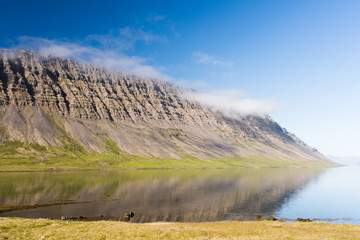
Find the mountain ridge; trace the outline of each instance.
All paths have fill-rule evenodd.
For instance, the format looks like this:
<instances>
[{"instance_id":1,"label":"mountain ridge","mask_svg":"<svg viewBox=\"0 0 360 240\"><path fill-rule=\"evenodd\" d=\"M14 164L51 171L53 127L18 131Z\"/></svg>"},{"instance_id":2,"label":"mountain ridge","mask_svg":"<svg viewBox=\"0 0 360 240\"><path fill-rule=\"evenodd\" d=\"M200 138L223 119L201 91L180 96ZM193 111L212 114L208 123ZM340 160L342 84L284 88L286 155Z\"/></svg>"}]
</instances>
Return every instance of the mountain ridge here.
<instances>
[{"instance_id":1,"label":"mountain ridge","mask_svg":"<svg viewBox=\"0 0 360 240\"><path fill-rule=\"evenodd\" d=\"M34 51L22 50L0 50L0 122L3 126L0 132L0 139L38 144L47 148L78 144L87 151L105 153L109 152L109 144L119 151L138 156L182 159L185 155L200 159L245 158L252 156L261 156L279 161L303 161L326 161L325 157L315 149L308 146L293 134L283 128L269 117L245 116L239 119L232 119L186 99L182 95L182 89L169 82L141 78L131 74L124 74L119 71L87 64L78 63L74 60L51 56L45 57Z\"/></svg>"}]
</instances>

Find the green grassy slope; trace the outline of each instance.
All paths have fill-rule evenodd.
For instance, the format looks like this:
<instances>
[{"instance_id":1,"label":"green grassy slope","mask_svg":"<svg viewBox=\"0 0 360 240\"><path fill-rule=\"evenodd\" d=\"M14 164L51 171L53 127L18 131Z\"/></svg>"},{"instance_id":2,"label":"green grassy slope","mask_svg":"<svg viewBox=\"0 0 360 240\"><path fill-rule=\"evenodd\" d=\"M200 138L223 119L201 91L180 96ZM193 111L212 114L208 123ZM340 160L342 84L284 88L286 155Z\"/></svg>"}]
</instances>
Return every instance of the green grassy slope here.
<instances>
[{"instance_id":1,"label":"green grassy slope","mask_svg":"<svg viewBox=\"0 0 360 240\"><path fill-rule=\"evenodd\" d=\"M317 161L280 161L259 156L252 156L245 158L199 159L185 154L182 159L177 159L137 156L128 154L120 150L112 140L108 139L106 142L108 151L104 153L92 152L87 151L75 142L63 146L59 148L41 146L37 144L28 143L24 143L16 141L8 141L0 142L0 171L47 170L76 169L103 169L126 168L217 168L240 167L313 167L322 167L333 166L327 162Z\"/></svg>"}]
</instances>

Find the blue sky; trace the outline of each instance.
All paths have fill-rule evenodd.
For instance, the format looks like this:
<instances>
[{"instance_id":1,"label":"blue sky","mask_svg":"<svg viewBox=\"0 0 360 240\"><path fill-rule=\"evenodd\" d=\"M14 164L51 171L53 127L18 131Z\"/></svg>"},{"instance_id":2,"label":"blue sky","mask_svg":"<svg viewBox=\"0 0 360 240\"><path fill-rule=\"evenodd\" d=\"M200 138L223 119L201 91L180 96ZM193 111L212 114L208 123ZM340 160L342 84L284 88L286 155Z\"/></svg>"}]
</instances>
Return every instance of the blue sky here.
<instances>
[{"instance_id":1,"label":"blue sky","mask_svg":"<svg viewBox=\"0 0 360 240\"><path fill-rule=\"evenodd\" d=\"M106 64L123 70L165 79L176 82L181 85L198 89L210 94L225 93L225 104L241 104L243 100L251 100L268 106L261 110L269 112L272 117L284 127L324 154L341 156L360 155L360 111L358 106L360 101L360 1L342 0L301 0L200 1L66 1L6 1L1 4L0 48L19 48L32 49L99 64Z\"/></svg>"}]
</instances>

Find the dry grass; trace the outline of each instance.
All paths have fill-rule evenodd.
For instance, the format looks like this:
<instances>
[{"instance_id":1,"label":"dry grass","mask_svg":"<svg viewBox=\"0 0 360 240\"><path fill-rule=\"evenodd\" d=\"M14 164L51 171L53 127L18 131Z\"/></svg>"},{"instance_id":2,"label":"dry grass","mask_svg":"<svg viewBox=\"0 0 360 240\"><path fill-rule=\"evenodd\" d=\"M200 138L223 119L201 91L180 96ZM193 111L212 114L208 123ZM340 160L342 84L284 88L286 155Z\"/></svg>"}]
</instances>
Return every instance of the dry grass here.
<instances>
[{"instance_id":1,"label":"dry grass","mask_svg":"<svg viewBox=\"0 0 360 240\"><path fill-rule=\"evenodd\" d=\"M56 220L38 219L0 218L0 239L108 239L360 239L360 225L320 223L290 223L265 221L259 222L219 222L197 223L160 223L142 224L118 222L101 221L97 222L73 222Z\"/></svg>"}]
</instances>

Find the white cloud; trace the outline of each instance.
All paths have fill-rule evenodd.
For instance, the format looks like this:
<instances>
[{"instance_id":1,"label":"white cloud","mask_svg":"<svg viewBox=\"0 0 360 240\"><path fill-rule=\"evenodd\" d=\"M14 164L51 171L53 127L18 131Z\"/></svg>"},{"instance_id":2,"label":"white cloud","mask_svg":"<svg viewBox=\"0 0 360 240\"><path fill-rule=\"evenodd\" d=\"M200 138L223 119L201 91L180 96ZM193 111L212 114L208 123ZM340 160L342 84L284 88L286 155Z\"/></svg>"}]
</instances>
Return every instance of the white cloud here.
<instances>
[{"instance_id":1,"label":"white cloud","mask_svg":"<svg viewBox=\"0 0 360 240\"><path fill-rule=\"evenodd\" d=\"M235 89L230 90L218 89L213 91L205 92L192 92L188 91L182 95L191 101L195 101L206 107L207 107L216 112L221 112L226 116L232 118L240 118L247 115L253 115L264 116L268 114L272 111L278 108L280 106L272 99L256 99L244 98L248 94L244 91Z\"/></svg>"},{"instance_id":2,"label":"white cloud","mask_svg":"<svg viewBox=\"0 0 360 240\"><path fill-rule=\"evenodd\" d=\"M167 40L166 36L154 34L150 32L146 32L140 29L135 29L128 27L124 28L119 29L119 34L124 37L131 41L137 41L141 40L144 41L149 44L149 43L154 42L166 42Z\"/></svg>"},{"instance_id":3,"label":"white cloud","mask_svg":"<svg viewBox=\"0 0 360 240\"><path fill-rule=\"evenodd\" d=\"M174 83L179 86L184 88L197 89L205 89L210 87L208 83L202 80L193 80L195 79L190 80L181 78L174 80Z\"/></svg>"},{"instance_id":4,"label":"white cloud","mask_svg":"<svg viewBox=\"0 0 360 240\"><path fill-rule=\"evenodd\" d=\"M122 51L126 50L131 49L134 47L135 42L134 40L130 40L120 35L119 31L113 32L115 31L112 31L108 34L103 35L97 34L93 34L89 35L85 38L85 42L90 45L94 46L98 46L103 48L116 50L118 51Z\"/></svg>"},{"instance_id":5,"label":"white cloud","mask_svg":"<svg viewBox=\"0 0 360 240\"><path fill-rule=\"evenodd\" d=\"M115 50L119 50L121 51L133 48L136 42L142 41L148 44L159 42L167 42L167 37L163 35L158 35L151 32L147 32L140 29L138 29L127 27L111 31L107 34L96 34L88 35L85 39L85 43L92 45L97 46L108 49Z\"/></svg>"},{"instance_id":6,"label":"white cloud","mask_svg":"<svg viewBox=\"0 0 360 240\"><path fill-rule=\"evenodd\" d=\"M37 50L41 54L45 56L53 55L54 56L66 58L72 58L81 62L99 65L110 68L114 68L127 73L132 73L142 77L151 78L168 81L172 79L171 77L164 73L162 67L156 67L146 64L147 60L148 59L136 56L129 56L118 50L118 51L107 48L103 43L99 42L99 45L95 47L88 45L86 41L71 42L66 40L52 40L41 38L24 36L19 38L19 44L15 48Z\"/></svg>"},{"instance_id":7,"label":"white cloud","mask_svg":"<svg viewBox=\"0 0 360 240\"><path fill-rule=\"evenodd\" d=\"M165 16L160 15L157 13L151 13L151 15L150 13L146 19L150 22L157 22L161 21L165 19Z\"/></svg>"},{"instance_id":8,"label":"white cloud","mask_svg":"<svg viewBox=\"0 0 360 240\"><path fill-rule=\"evenodd\" d=\"M207 54L203 52L197 51L198 52L193 52L192 59L194 61L197 63L204 64L208 64L216 66L226 66L228 67L233 66L233 62L227 62L219 60L214 57Z\"/></svg>"}]
</instances>

